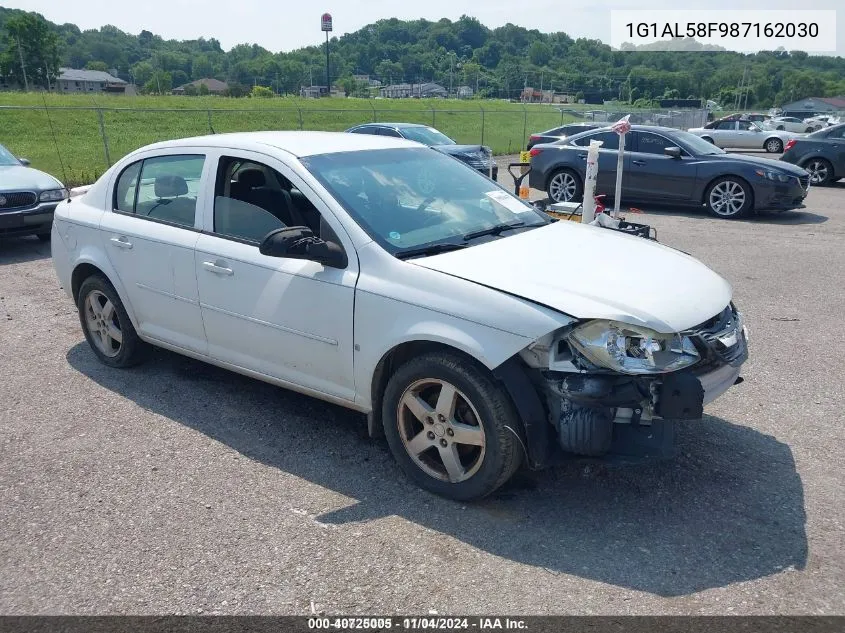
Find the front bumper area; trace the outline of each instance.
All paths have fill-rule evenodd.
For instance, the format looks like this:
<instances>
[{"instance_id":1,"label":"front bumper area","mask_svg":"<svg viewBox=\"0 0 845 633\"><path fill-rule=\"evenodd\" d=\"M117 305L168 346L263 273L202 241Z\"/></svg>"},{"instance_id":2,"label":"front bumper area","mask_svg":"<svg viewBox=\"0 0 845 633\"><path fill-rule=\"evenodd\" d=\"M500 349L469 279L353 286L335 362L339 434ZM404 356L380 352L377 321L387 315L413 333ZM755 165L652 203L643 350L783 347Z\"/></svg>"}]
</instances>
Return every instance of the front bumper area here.
<instances>
[{"instance_id":1,"label":"front bumper area","mask_svg":"<svg viewBox=\"0 0 845 633\"><path fill-rule=\"evenodd\" d=\"M807 185L803 186L801 181L796 177L786 183L760 183L755 188L754 209L758 211L767 210L778 210L783 211L804 208L804 202L809 190L809 178L806 179Z\"/></svg>"},{"instance_id":2,"label":"front bumper area","mask_svg":"<svg viewBox=\"0 0 845 633\"><path fill-rule=\"evenodd\" d=\"M54 211L59 201L54 202L42 203L24 210L0 211L0 237L9 236L49 233L53 221Z\"/></svg>"}]
</instances>

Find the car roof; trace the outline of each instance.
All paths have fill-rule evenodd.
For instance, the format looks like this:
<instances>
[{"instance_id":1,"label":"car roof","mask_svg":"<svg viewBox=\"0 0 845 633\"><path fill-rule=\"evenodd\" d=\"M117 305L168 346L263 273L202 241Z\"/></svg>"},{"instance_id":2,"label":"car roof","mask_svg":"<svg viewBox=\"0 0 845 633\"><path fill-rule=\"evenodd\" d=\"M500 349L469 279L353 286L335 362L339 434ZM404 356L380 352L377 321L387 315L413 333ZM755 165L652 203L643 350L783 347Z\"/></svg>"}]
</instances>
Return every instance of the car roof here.
<instances>
[{"instance_id":1,"label":"car roof","mask_svg":"<svg viewBox=\"0 0 845 633\"><path fill-rule=\"evenodd\" d=\"M653 126L647 125L635 124L630 126L632 131L647 131L664 133L675 133L684 130L678 130L674 128L663 126ZM611 125L604 126L578 133L581 134L593 133L611 130ZM578 135L572 135L573 137Z\"/></svg>"},{"instance_id":2,"label":"car roof","mask_svg":"<svg viewBox=\"0 0 845 633\"><path fill-rule=\"evenodd\" d=\"M369 123L365 123L354 127L374 126L389 127L400 129L406 128L410 128L431 127L424 124L414 123L392 122L373 122Z\"/></svg>"},{"instance_id":3,"label":"car roof","mask_svg":"<svg viewBox=\"0 0 845 633\"><path fill-rule=\"evenodd\" d=\"M374 135L350 134L341 132L299 131L261 131L218 134L178 139L156 143L141 149L148 150L201 146L244 149L262 150L268 147L277 148L299 157L321 154L367 150L420 147L419 143L400 138Z\"/></svg>"}]
</instances>

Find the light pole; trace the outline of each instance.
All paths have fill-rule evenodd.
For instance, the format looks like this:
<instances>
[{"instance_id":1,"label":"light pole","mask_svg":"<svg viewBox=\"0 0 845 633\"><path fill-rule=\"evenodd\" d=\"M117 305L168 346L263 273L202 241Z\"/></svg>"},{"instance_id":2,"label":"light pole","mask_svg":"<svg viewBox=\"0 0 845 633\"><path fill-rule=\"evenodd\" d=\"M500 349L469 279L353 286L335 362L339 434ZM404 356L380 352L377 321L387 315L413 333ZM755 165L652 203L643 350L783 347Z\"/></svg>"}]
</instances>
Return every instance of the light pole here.
<instances>
[{"instance_id":1,"label":"light pole","mask_svg":"<svg viewBox=\"0 0 845 633\"><path fill-rule=\"evenodd\" d=\"M326 80L327 96L331 96L330 72L329 63L329 34L332 30L332 16L328 13L324 13L321 17L321 30L326 33Z\"/></svg>"},{"instance_id":2,"label":"light pole","mask_svg":"<svg viewBox=\"0 0 845 633\"><path fill-rule=\"evenodd\" d=\"M450 76L449 91L449 95L452 96L453 90L453 62L456 54L452 50L448 53L450 60Z\"/></svg>"}]
</instances>

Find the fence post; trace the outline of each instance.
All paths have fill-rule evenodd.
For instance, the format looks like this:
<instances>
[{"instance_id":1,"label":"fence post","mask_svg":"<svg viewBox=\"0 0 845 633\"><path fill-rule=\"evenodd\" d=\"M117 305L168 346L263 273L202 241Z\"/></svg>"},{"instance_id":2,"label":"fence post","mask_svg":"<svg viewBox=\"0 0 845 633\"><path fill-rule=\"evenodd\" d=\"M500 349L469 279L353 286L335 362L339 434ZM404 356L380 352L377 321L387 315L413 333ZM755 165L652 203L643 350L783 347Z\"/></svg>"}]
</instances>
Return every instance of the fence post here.
<instances>
[{"instance_id":1,"label":"fence post","mask_svg":"<svg viewBox=\"0 0 845 633\"><path fill-rule=\"evenodd\" d=\"M481 113L481 140L480 145L484 145L485 120L485 111L483 107L480 103L479 106Z\"/></svg>"},{"instance_id":2,"label":"fence post","mask_svg":"<svg viewBox=\"0 0 845 633\"><path fill-rule=\"evenodd\" d=\"M524 115L524 119L523 134L522 139L520 145L520 149L526 145L527 133L527 110L524 103L522 104Z\"/></svg>"},{"instance_id":3,"label":"fence post","mask_svg":"<svg viewBox=\"0 0 845 633\"><path fill-rule=\"evenodd\" d=\"M302 113L301 109L297 106L296 107L298 114L298 115L299 128L301 132L304 128Z\"/></svg>"},{"instance_id":4,"label":"fence post","mask_svg":"<svg viewBox=\"0 0 845 633\"><path fill-rule=\"evenodd\" d=\"M560 112L560 126L564 125L563 124L564 115L563 108L559 108Z\"/></svg>"},{"instance_id":5,"label":"fence post","mask_svg":"<svg viewBox=\"0 0 845 633\"><path fill-rule=\"evenodd\" d=\"M368 100L368 104L369 104L372 110L372 122L376 122L377 118L376 111L373 105L371 100Z\"/></svg>"},{"instance_id":6,"label":"fence post","mask_svg":"<svg viewBox=\"0 0 845 633\"><path fill-rule=\"evenodd\" d=\"M433 106L432 107L429 103L429 107L431 108L432 112L432 127L436 127L436 111Z\"/></svg>"},{"instance_id":7,"label":"fence post","mask_svg":"<svg viewBox=\"0 0 845 633\"><path fill-rule=\"evenodd\" d=\"M107 168L111 167L111 163L108 142L106 134L102 109L97 108L97 112L98 116L99 126L104 148L105 157Z\"/></svg>"},{"instance_id":8,"label":"fence post","mask_svg":"<svg viewBox=\"0 0 845 633\"><path fill-rule=\"evenodd\" d=\"M213 128L212 121L211 109L207 109L207 119L210 133L215 135L215 132Z\"/></svg>"}]
</instances>

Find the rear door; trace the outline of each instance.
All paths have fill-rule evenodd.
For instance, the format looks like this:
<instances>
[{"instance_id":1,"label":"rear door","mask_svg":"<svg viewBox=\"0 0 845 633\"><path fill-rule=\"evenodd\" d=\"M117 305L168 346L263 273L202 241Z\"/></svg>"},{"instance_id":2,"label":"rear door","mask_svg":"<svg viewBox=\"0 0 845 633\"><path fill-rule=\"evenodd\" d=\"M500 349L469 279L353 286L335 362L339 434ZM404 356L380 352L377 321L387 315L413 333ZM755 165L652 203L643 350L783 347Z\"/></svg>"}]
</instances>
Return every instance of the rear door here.
<instances>
[{"instance_id":1,"label":"rear door","mask_svg":"<svg viewBox=\"0 0 845 633\"><path fill-rule=\"evenodd\" d=\"M628 135L631 139L630 165L625 169L624 190L625 195L637 200L672 201L684 201L692 198L697 171L696 162L683 150L680 158L674 158L665 154L665 147L678 147L675 143L665 136L652 132L636 131Z\"/></svg>"},{"instance_id":2,"label":"rear door","mask_svg":"<svg viewBox=\"0 0 845 633\"><path fill-rule=\"evenodd\" d=\"M194 248L199 236L196 208L203 203L205 153L184 148L155 152L129 165L117 176L112 193L112 211L103 214L100 227L109 259L129 296L141 334L168 344L204 354L206 350L206 341L201 319L194 266Z\"/></svg>"},{"instance_id":3,"label":"rear door","mask_svg":"<svg viewBox=\"0 0 845 633\"><path fill-rule=\"evenodd\" d=\"M613 131L603 131L586 136L577 141L579 160L582 164L580 168L582 175L586 169L587 151L592 140L600 141L603 143L599 150L599 167L596 182L596 195L603 194L611 198L615 192L615 185L618 160L619 136ZM630 157L626 151L623 166L623 174L629 163ZM623 186L623 197L625 192Z\"/></svg>"}]
</instances>

